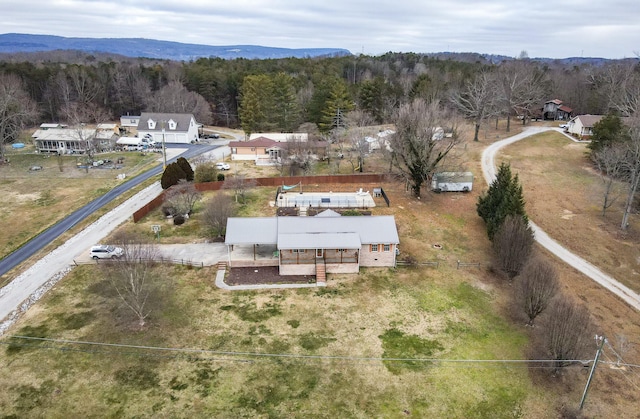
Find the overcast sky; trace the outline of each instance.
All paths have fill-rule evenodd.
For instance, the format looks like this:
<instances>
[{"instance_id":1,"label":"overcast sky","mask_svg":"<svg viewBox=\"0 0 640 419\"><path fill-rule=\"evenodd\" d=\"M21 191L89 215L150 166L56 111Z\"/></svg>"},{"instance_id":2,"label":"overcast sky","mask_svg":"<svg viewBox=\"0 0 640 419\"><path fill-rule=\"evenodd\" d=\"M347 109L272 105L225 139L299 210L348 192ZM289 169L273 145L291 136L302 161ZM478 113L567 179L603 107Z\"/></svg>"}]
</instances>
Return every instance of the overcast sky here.
<instances>
[{"instance_id":1,"label":"overcast sky","mask_svg":"<svg viewBox=\"0 0 640 419\"><path fill-rule=\"evenodd\" d=\"M640 50L640 2L636 0L566 0L551 2L524 0L299 0L14 0L4 2L0 16L0 32L56 35L70 37L94 37L145 38L218 46L237 45L254 45L291 48L345 48L356 54L378 55L387 52L474 52L517 56L524 50L531 57L565 58L578 56L612 58L631 57Z\"/></svg>"}]
</instances>

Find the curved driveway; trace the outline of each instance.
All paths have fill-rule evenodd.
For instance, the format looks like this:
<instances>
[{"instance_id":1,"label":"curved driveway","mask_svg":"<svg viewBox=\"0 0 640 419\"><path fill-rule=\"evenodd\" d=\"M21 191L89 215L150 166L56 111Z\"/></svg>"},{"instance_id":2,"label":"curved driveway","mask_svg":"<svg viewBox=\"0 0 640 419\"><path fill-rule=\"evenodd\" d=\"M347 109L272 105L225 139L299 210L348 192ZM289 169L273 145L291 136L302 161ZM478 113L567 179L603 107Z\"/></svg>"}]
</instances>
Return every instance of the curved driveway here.
<instances>
[{"instance_id":1,"label":"curved driveway","mask_svg":"<svg viewBox=\"0 0 640 419\"><path fill-rule=\"evenodd\" d=\"M595 266L571 252L550 237L541 229L534 222L530 221L530 225L535 235L535 239L538 243L563 261L582 273L619 297L629 305L640 311L640 295L603 272ZM495 154L503 147L531 136L545 131L552 130L560 131L558 129L550 128L528 127L521 133L492 144L483 151L481 161L483 174L488 185L495 179L496 175Z\"/></svg>"}]
</instances>

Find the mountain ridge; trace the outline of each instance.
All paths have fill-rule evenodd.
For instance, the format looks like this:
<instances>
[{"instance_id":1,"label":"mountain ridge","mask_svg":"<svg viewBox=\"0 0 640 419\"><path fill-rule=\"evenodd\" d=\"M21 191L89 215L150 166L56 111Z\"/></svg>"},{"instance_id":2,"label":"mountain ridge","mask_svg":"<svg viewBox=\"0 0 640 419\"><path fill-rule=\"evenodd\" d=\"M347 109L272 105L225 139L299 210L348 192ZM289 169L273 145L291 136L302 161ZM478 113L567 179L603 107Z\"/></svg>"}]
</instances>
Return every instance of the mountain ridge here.
<instances>
[{"instance_id":1,"label":"mountain ridge","mask_svg":"<svg viewBox=\"0 0 640 419\"><path fill-rule=\"evenodd\" d=\"M216 57L226 59L244 58L249 59L304 58L324 56L339 56L352 55L350 51L340 48L306 48L296 49L247 45L214 46L198 44L192 44L143 38L75 38L52 35L43 35L6 33L0 35L0 53L21 53L63 50L77 50L89 53L95 52L110 53L137 58L168 59L168 60L187 61L203 58Z\"/></svg>"}]
</instances>

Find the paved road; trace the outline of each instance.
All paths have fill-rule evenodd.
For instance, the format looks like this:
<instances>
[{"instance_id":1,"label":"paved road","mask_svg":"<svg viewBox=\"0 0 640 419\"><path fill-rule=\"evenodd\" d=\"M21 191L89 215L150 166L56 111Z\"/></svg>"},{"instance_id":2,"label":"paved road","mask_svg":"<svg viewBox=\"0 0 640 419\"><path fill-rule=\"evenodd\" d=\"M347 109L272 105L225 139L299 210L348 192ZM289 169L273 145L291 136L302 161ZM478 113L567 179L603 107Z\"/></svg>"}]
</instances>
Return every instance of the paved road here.
<instances>
[{"instance_id":1,"label":"paved road","mask_svg":"<svg viewBox=\"0 0 640 419\"><path fill-rule=\"evenodd\" d=\"M530 220L530 225L535 235L535 240L541 245L562 260L619 297L628 304L638 310L640 310L640 295L616 280L582 258L576 255L551 238L543 230ZM544 131L553 130L560 131L555 128L535 127L526 128L522 133L494 143L485 149L482 155L481 163L484 177L488 185L495 179L496 175L495 154L503 147Z\"/></svg>"},{"instance_id":2,"label":"paved road","mask_svg":"<svg viewBox=\"0 0 640 419\"><path fill-rule=\"evenodd\" d=\"M27 259L57 238L65 232L126 191L138 185L156 175L162 172L162 163L152 169L129 180L117 186L110 191L98 198L82 207L33 238L20 248L8 255L0 261L0 277ZM181 145L171 145L170 148L174 148L179 147L183 148L187 147L187 151L179 155L188 158L214 150L219 145ZM176 160L178 156L167 161L170 163Z\"/></svg>"},{"instance_id":3,"label":"paved road","mask_svg":"<svg viewBox=\"0 0 640 419\"><path fill-rule=\"evenodd\" d=\"M131 214L159 195L162 190L159 182L155 182L103 216L31 266L0 290L0 336L8 329L14 321L69 271L74 259L79 258L86 253L91 245L99 242L121 224L130 218ZM190 147L182 156L190 157L206 152L211 159L220 159L227 148L218 143L213 145ZM158 173L161 167L154 169ZM177 156L167 161L172 162Z\"/></svg>"}]
</instances>

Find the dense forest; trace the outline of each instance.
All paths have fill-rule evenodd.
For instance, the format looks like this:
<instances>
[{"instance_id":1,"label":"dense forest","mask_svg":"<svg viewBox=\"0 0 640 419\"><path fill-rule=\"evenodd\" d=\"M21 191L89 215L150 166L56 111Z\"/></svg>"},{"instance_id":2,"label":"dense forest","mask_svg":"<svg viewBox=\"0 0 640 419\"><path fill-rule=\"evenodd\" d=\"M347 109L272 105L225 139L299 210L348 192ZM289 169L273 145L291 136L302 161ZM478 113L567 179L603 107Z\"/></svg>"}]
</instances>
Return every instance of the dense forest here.
<instances>
[{"instance_id":1,"label":"dense forest","mask_svg":"<svg viewBox=\"0 0 640 419\"><path fill-rule=\"evenodd\" d=\"M260 60L207 58L189 62L136 59L110 55L92 55L66 51L0 57L0 75L3 85L14 84L25 93L32 122L90 123L116 119L121 115L138 114L142 111L191 112L200 123L244 129L247 133L259 131L295 131L304 123L314 124L322 132L351 123L387 123L399 106L418 98L456 108L479 125L488 119L519 115L525 121L536 114L546 100L559 98L577 114L602 114L611 110L630 115L636 108L629 100L640 87L637 60L598 62L578 65L529 59L524 52L520 58L493 63L475 54L450 55L446 57L411 53L389 53L379 56L351 56L301 59L297 58ZM11 142L11 130L3 129L5 142Z\"/></svg>"}]
</instances>

